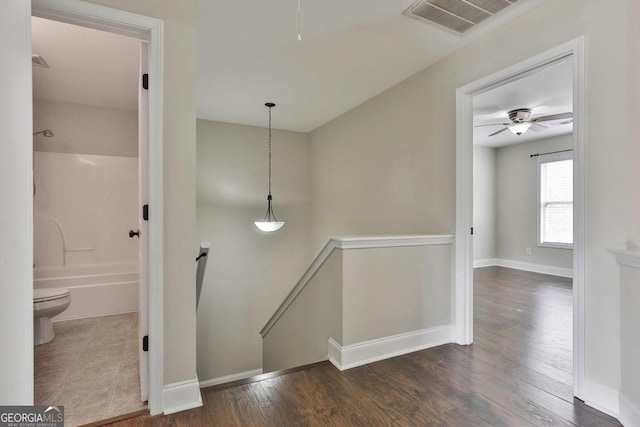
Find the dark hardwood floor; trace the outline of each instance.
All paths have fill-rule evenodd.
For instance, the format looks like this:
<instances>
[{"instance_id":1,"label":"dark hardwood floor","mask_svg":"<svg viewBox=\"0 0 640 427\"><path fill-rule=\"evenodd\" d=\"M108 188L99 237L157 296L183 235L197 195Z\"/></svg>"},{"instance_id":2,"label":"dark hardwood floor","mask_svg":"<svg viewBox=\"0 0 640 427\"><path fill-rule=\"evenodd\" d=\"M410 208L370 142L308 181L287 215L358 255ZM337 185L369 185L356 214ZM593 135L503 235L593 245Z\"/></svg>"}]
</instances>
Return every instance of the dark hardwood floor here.
<instances>
[{"instance_id":1,"label":"dark hardwood floor","mask_svg":"<svg viewBox=\"0 0 640 427\"><path fill-rule=\"evenodd\" d=\"M474 298L475 320L474 342L473 346L444 345L341 372L327 362L266 379L249 381L232 386L226 385L203 390L204 407L168 416L143 416L108 424L121 427L136 426L430 426L620 426L616 420L587 406L572 396L572 291L569 279L495 267L475 269Z\"/></svg>"}]
</instances>

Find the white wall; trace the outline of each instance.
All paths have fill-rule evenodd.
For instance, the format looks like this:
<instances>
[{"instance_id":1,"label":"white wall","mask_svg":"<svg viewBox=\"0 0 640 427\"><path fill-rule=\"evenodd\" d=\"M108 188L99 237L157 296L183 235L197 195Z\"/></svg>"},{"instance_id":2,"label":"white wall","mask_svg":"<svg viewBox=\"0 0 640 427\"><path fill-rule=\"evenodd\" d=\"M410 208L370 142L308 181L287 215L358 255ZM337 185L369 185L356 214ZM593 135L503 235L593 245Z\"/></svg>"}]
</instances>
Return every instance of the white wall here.
<instances>
[{"instance_id":1,"label":"white wall","mask_svg":"<svg viewBox=\"0 0 640 427\"><path fill-rule=\"evenodd\" d=\"M627 105L628 46L627 31L628 1L606 2L576 0L548 1L532 11L489 33L477 41L312 132L313 246L317 247L327 235L375 233L452 233L455 228L455 92L457 88L583 35L586 39L586 180L586 281L585 285L586 315L586 376L598 383L616 390L620 384L620 341L619 272L614 260L605 254L604 247L625 240L628 200L626 192L628 144L627 124L636 117L615 106Z\"/></svg>"},{"instance_id":2,"label":"white wall","mask_svg":"<svg viewBox=\"0 0 640 427\"><path fill-rule=\"evenodd\" d=\"M473 255L474 260L488 260L496 258L496 149L489 147L473 146L473 226L474 230L473 241Z\"/></svg>"},{"instance_id":3,"label":"white wall","mask_svg":"<svg viewBox=\"0 0 640 427\"><path fill-rule=\"evenodd\" d=\"M0 274L0 340L3 344L0 354L0 405L33 405L33 325L32 308L33 300L32 283L33 279L32 262L32 222L31 133L32 123L31 92L30 23L31 7L29 1L2 2L0 17L0 92L4 101L0 104L0 184Z\"/></svg>"},{"instance_id":4,"label":"white wall","mask_svg":"<svg viewBox=\"0 0 640 427\"><path fill-rule=\"evenodd\" d=\"M455 227L455 134L450 133L455 127L454 108L434 101L447 98L448 86L440 83L449 79L449 75L432 76L432 84L412 84L413 78L375 97L316 130L311 133L312 179L313 208L312 213L312 248L318 251L329 236L395 234L451 234Z\"/></svg>"},{"instance_id":5,"label":"white wall","mask_svg":"<svg viewBox=\"0 0 640 427\"><path fill-rule=\"evenodd\" d=\"M136 110L127 110L41 100L34 100L33 109L33 123L34 131L49 129L53 131L54 137L47 138L41 135L34 136L34 151L134 157L138 157L138 114Z\"/></svg>"},{"instance_id":6,"label":"white wall","mask_svg":"<svg viewBox=\"0 0 640 427\"><path fill-rule=\"evenodd\" d=\"M573 250L537 246L537 157L531 158L531 154L570 149L572 145L572 134L540 140L498 148L496 158L496 235L496 256L500 259L525 262L540 265L573 269ZM531 248L531 255L526 255L525 248Z\"/></svg>"},{"instance_id":7,"label":"white wall","mask_svg":"<svg viewBox=\"0 0 640 427\"><path fill-rule=\"evenodd\" d=\"M309 238L310 222L310 148L307 134L274 130L272 140L272 182L273 208L278 219L285 221L285 227L274 233L265 233L258 230L252 222L263 220L267 208L268 148L268 132L264 128L197 120L197 201L198 240L212 241L198 313L198 375L201 382L262 368L262 341L259 332L295 284L311 261ZM277 124L277 107L273 110L274 124Z\"/></svg>"}]
</instances>

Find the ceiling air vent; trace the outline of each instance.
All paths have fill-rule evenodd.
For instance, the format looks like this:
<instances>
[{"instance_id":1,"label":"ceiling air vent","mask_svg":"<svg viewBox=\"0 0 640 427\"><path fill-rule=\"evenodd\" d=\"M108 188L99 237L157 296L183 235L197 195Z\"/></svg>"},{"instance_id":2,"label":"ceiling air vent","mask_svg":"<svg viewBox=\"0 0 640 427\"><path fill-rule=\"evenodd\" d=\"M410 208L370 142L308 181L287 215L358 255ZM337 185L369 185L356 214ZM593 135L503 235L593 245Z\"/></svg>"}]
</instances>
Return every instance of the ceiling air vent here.
<instances>
[{"instance_id":1,"label":"ceiling air vent","mask_svg":"<svg viewBox=\"0 0 640 427\"><path fill-rule=\"evenodd\" d=\"M46 68L50 68L46 61L40 55L32 54L32 65L38 67Z\"/></svg>"},{"instance_id":2,"label":"ceiling air vent","mask_svg":"<svg viewBox=\"0 0 640 427\"><path fill-rule=\"evenodd\" d=\"M410 7L404 13L405 15L433 23L451 30L460 35L462 35L485 20L498 13L519 0L419 0Z\"/></svg>"}]
</instances>

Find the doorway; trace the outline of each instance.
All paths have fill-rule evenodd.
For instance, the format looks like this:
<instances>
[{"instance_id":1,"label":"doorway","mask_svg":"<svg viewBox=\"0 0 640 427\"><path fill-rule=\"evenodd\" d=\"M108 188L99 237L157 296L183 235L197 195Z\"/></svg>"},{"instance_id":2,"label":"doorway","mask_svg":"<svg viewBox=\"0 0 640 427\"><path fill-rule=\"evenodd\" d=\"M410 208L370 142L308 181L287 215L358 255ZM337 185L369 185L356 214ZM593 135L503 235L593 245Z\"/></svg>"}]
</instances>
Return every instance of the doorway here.
<instances>
[{"instance_id":1,"label":"doorway","mask_svg":"<svg viewBox=\"0 0 640 427\"><path fill-rule=\"evenodd\" d=\"M142 314L138 326L141 335L136 339L141 357L141 398L148 392L148 406L151 414L158 414L163 412L162 396L163 378L163 314L162 305L163 283L163 212L162 203L163 181L162 154L162 107L163 77L162 54L163 26L162 21L118 10L81 2L61 2L46 0L32 0L32 15L38 17L136 38L143 43L142 66L147 66L152 79L146 79L146 106L139 110L144 112L138 122L147 130L140 130L140 136L145 137L139 144L141 156L145 156L147 160L141 161L140 189L149 188L145 199L140 202L139 220L148 230L145 235L148 239L147 245L140 245L148 248L146 256L140 258L147 263L140 266L140 280L147 283L140 286L139 304Z\"/></svg>"},{"instance_id":2,"label":"doorway","mask_svg":"<svg viewBox=\"0 0 640 427\"><path fill-rule=\"evenodd\" d=\"M127 232L139 229L140 171L144 170L145 156L139 156L139 132L138 115L141 50L140 41L133 38L42 18L32 17L33 77L34 175L34 294L69 291L69 306L53 318L55 336L37 337L34 355L34 404L50 406L54 402L65 406L67 422L72 425L95 421L146 408L140 387L146 363L138 353L138 325L148 324L138 313L145 313L144 304L138 297L146 283L138 277L148 255L140 246L146 239Z\"/></svg>"},{"instance_id":3,"label":"doorway","mask_svg":"<svg viewBox=\"0 0 640 427\"><path fill-rule=\"evenodd\" d=\"M584 379L584 164L583 141L584 105L584 64L583 39L580 38L460 88L456 91L457 109L456 225L456 275L455 308L456 342L460 344L469 344L473 343L473 225L473 97L535 73L561 60L570 58L573 62L572 72L573 82L573 132L571 140L571 147L573 151L573 204L573 234L574 238L573 251L573 395L581 399Z\"/></svg>"}]
</instances>

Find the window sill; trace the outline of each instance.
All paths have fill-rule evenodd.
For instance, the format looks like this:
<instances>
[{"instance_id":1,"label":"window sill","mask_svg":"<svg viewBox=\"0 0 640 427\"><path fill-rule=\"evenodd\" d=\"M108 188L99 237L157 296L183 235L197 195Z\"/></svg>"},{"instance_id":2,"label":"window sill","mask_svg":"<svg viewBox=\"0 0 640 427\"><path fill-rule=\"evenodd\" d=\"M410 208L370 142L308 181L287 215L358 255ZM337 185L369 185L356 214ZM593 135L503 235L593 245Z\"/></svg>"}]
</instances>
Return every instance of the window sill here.
<instances>
[{"instance_id":1,"label":"window sill","mask_svg":"<svg viewBox=\"0 0 640 427\"><path fill-rule=\"evenodd\" d=\"M569 250L573 250L573 245L571 244L564 244L544 243L538 243L537 246L540 247L549 248L562 249Z\"/></svg>"}]
</instances>

